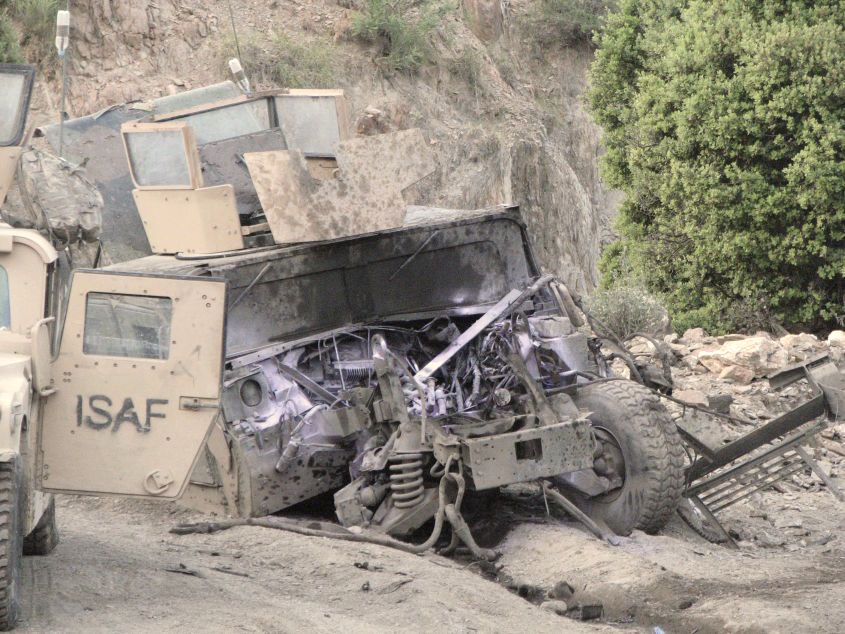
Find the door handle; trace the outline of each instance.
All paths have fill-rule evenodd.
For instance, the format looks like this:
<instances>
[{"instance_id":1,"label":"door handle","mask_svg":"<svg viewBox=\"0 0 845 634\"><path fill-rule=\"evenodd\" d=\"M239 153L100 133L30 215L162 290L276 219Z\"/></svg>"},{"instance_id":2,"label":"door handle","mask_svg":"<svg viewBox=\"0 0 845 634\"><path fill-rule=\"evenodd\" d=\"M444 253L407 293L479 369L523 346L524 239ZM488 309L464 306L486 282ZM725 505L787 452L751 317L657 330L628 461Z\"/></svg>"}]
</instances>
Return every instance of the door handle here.
<instances>
[{"instance_id":1,"label":"door handle","mask_svg":"<svg viewBox=\"0 0 845 634\"><path fill-rule=\"evenodd\" d=\"M203 409L219 409L219 400L215 398L208 398L181 396L179 402L179 409L185 410L196 411Z\"/></svg>"}]
</instances>

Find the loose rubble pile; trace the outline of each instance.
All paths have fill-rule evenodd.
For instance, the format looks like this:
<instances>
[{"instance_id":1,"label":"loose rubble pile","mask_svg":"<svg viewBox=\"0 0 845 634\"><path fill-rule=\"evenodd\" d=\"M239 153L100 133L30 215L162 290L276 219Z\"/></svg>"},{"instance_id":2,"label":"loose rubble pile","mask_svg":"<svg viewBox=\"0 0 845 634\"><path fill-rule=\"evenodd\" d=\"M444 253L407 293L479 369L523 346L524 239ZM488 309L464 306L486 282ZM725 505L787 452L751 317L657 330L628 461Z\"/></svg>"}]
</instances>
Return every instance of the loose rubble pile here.
<instances>
[{"instance_id":1,"label":"loose rubble pile","mask_svg":"<svg viewBox=\"0 0 845 634\"><path fill-rule=\"evenodd\" d=\"M685 425L694 429L713 448L730 442L783 413L811 396L812 388L802 381L780 390L774 390L765 377L785 367L826 354L841 368L845 360L845 331L834 330L826 340L807 333L789 334L778 338L762 331L750 336L733 334L713 338L699 327L682 333L666 335L658 344L669 360L674 384L673 397L685 403L730 415L734 420L718 419L671 401L664 402L677 421L683 416ZM842 442L845 424L832 422L829 427L817 435L811 453L821 467L836 482L845 471L845 446ZM814 492L827 487L807 470L775 485L769 493L755 494L744 504L773 510L769 496L781 494L783 498L792 499L801 491ZM778 536L759 528L746 536L759 546L779 546L789 541L781 534L783 529L790 529L796 538L809 537L807 530L794 520L793 513L773 514L768 519ZM642 359L660 356L653 343L639 337L633 341L632 352ZM617 373L626 374L628 370L620 364L613 366ZM729 513L732 518L741 518L740 511ZM768 517L762 510L757 516L759 520ZM756 510L746 508L745 513L755 514Z\"/></svg>"}]
</instances>

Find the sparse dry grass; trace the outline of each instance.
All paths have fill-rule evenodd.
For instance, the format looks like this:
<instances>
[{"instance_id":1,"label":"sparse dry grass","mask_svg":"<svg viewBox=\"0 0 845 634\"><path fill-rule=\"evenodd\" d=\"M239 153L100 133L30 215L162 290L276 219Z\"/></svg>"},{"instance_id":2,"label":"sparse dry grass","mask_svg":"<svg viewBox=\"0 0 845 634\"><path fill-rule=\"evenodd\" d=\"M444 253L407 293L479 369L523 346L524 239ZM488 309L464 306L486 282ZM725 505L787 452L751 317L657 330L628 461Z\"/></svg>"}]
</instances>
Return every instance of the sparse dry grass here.
<instances>
[{"instance_id":1,"label":"sparse dry grass","mask_svg":"<svg viewBox=\"0 0 845 634\"><path fill-rule=\"evenodd\" d=\"M624 339L638 332L649 334L660 334L667 322L667 312L659 300L642 286L637 284L627 284L619 282L610 288L597 290L587 299L587 309L616 334Z\"/></svg>"}]
</instances>

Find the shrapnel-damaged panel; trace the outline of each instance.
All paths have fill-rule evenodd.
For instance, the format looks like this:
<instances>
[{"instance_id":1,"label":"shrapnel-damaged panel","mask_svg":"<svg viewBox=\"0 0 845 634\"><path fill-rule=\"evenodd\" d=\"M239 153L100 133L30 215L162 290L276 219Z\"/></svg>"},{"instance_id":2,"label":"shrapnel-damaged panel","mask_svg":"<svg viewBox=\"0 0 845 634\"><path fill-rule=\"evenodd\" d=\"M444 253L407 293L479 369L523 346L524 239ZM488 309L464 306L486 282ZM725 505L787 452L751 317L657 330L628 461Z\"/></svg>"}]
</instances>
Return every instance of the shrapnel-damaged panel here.
<instances>
[{"instance_id":1,"label":"shrapnel-damaged panel","mask_svg":"<svg viewBox=\"0 0 845 634\"><path fill-rule=\"evenodd\" d=\"M482 490L519 482L523 482L593 467L593 441L590 431L590 422L586 419L576 419L552 425L485 437L461 440L464 462L471 472L475 489Z\"/></svg>"},{"instance_id":2,"label":"shrapnel-damaged panel","mask_svg":"<svg viewBox=\"0 0 845 634\"><path fill-rule=\"evenodd\" d=\"M313 177L307 166L304 153L295 150L285 151L248 153L244 156L275 241L280 244L329 239L387 229L401 226L406 212L402 191L433 172L437 166L434 157L420 130L415 129L340 142L337 149L338 172L334 179L320 180Z\"/></svg>"},{"instance_id":3,"label":"shrapnel-damaged panel","mask_svg":"<svg viewBox=\"0 0 845 634\"><path fill-rule=\"evenodd\" d=\"M355 456L354 442L348 446L324 442L314 445L304 442L290 463L284 467L282 477L277 469L280 457L279 447L284 445L284 435L278 424L270 428L256 431L246 436L239 431L233 434L238 460L249 474L249 485L241 490L240 511L243 515L260 516L286 508L325 492L336 490L348 481L349 463Z\"/></svg>"},{"instance_id":4,"label":"shrapnel-damaged panel","mask_svg":"<svg viewBox=\"0 0 845 634\"><path fill-rule=\"evenodd\" d=\"M39 469L44 490L147 496L176 499L184 488L219 407L226 297L226 283L219 279L156 277L145 275L115 275L104 271L75 271L58 356L52 366L58 390L45 403L39 438Z\"/></svg>"},{"instance_id":5,"label":"shrapnel-damaged panel","mask_svg":"<svg viewBox=\"0 0 845 634\"><path fill-rule=\"evenodd\" d=\"M243 240L234 201L235 195L231 184L190 190L150 190L138 189L133 192L142 221L155 253L208 253L234 250L243 248Z\"/></svg>"}]
</instances>

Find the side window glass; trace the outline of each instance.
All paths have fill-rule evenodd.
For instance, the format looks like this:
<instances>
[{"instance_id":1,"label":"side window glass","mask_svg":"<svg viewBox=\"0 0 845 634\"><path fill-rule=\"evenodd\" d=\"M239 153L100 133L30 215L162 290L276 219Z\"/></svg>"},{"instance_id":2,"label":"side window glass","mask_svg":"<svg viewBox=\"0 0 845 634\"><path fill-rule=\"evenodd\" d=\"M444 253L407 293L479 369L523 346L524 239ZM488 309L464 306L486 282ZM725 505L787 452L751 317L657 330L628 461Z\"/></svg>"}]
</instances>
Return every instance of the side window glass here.
<instances>
[{"instance_id":1,"label":"side window glass","mask_svg":"<svg viewBox=\"0 0 845 634\"><path fill-rule=\"evenodd\" d=\"M84 354L155 359L167 359L169 355L172 303L171 298L94 292L89 292L86 299L83 350Z\"/></svg>"},{"instance_id":2,"label":"side window glass","mask_svg":"<svg viewBox=\"0 0 845 634\"><path fill-rule=\"evenodd\" d=\"M227 106L212 110L182 117L177 120L187 122L193 127L197 144L200 145L225 139L254 133L269 129L270 125L269 108L267 99Z\"/></svg>"},{"instance_id":3,"label":"side window glass","mask_svg":"<svg viewBox=\"0 0 845 634\"><path fill-rule=\"evenodd\" d=\"M0 328L9 329L11 328L11 319L10 300L8 278L6 270L0 265Z\"/></svg>"},{"instance_id":4,"label":"side window glass","mask_svg":"<svg viewBox=\"0 0 845 634\"><path fill-rule=\"evenodd\" d=\"M186 152L184 134L179 130L163 130L158 132L149 132L126 134L125 136L131 170L139 186L171 186L192 187L190 168Z\"/></svg>"}]
</instances>

